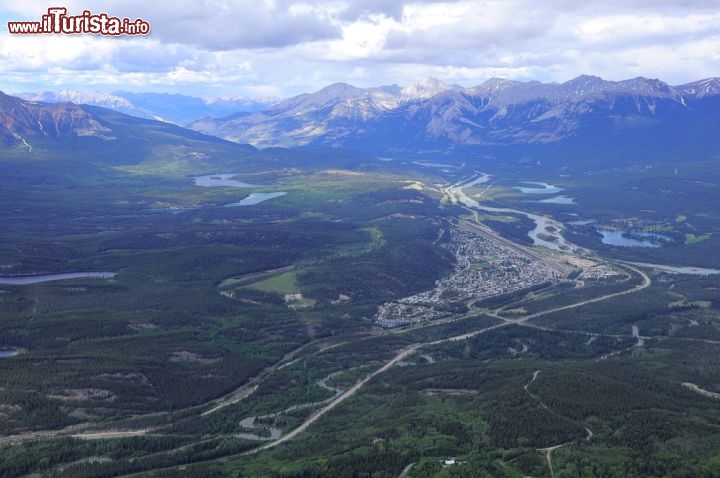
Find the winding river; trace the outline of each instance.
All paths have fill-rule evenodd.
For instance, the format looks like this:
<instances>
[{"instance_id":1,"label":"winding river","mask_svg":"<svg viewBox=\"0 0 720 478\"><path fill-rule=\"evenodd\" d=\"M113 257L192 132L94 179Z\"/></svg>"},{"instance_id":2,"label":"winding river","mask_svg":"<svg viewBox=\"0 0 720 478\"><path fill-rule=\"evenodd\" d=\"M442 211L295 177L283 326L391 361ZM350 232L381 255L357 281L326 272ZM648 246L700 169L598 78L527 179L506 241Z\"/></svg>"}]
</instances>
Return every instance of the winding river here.
<instances>
[{"instance_id":1,"label":"winding river","mask_svg":"<svg viewBox=\"0 0 720 478\"><path fill-rule=\"evenodd\" d=\"M564 227L561 223L548 217L508 208L499 208L484 206L467 195L463 189L471 187L488 182L490 175L483 173L478 173L477 177L459 182L447 189L448 193L456 198L462 204L472 209L503 213L517 214L529 217L535 224L535 228L527 234L533 241L533 245L540 246L555 250L567 252L576 252L578 248L564 239L560 233ZM675 266L634 262L629 263L641 267L653 268L664 272L681 274L700 275L709 275L720 274L720 270L716 269L686 266ZM553 232L547 231L547 227L555 228Z\"/></svg>"},{"instance_id":2,"label":"winding river","mask_svg":"<svg viewBox=\"0 0 720 478\"><path fill-rule=\"evenodd\" d=\"M546 183L542 182L530 181L524 181L523 184L531 185L531 187L525 186L516 186L512 188L519 190L524 194L554 194L563 191L563 188L559 188L553 185Z\"/></svg>"},{"instance_id":3,"label":"winding river","mask_svg":"<svg viewBox=\"0 0 720 478\"><path fill-rule=\"evenodd\" d=\"M527 234L533 240L533 245L545 247L549 249L566 252L576 251L577 247L565 240L560 233L563 228L562 224L548 217L509 208L498 208L481 205L479 202L471 198L465 193L463 189L486 183L490 178L489 174L479 173L479 177L464 182L460 182L450 187L448 191L451 195L457 198L459 202L470 208L491 212L516 214L525 216L535 223L535 228ZM555 229L551 233L548 228Z\"/></svg>"}]
</instances>

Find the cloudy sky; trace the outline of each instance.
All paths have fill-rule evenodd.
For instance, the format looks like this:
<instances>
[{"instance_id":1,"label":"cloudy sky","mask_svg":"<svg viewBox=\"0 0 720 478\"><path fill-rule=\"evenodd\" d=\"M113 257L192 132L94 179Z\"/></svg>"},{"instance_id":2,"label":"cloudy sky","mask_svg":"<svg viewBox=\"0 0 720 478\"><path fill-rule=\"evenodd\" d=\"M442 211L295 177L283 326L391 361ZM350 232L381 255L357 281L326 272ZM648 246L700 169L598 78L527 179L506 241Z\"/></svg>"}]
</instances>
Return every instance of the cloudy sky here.
<instances>
[{"instance_id":1,"label":"cloudy sky","mask_svg":"<svg viewBox=\"0 0 720 478\"><path fill-rule=\"evenodd\" d=\"M94 91L150 91L180 93L198 96L288 96L313 91L338 80L362 87L395 83L404 86L429 76L465 86L475 86L492 77L564 82L580 74L594 74L614 81L643 75L676 84L720 75L720 0L488 0L484 1L444 0L305 0L68 0L45 3L34 0L0 0L0 91L13 92L71 89ZM80 15L84 10L132 19L141 18L152 25L149 36L115 37L92 35L10 35L6 22L22 20L39 21L49 6L66 6L69 15Z\"/></svg>"}]
</instances>

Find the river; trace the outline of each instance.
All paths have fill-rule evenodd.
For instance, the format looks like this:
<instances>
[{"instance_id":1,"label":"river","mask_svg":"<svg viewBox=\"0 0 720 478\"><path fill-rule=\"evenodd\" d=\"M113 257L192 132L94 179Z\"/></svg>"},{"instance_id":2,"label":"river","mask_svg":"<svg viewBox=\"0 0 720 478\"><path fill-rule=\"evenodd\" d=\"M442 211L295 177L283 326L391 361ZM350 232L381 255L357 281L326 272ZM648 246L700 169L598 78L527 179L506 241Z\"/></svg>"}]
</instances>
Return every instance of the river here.
<instances>
[{"instance_id":1,"label":"river","mask_svg":"<svg viewBox=\"0 0 720 478\"><path fill-rule=\"evenodd\" d=\"M528 233L534 245L562 251L577 251L577 247L568 242L561 236L560 232L563 228L562 224L548 217L508 208L498 208L483 206L477 201L468 196L462 189L485 183L490 179L490 175L483 173L478 173L477 178L461 181L447 189L448 193L457 198L459 202L470 208L484 211L524 215L535 223L535 228ZM720 274L720 269L705 268L690 266L675 266L635 262L629 263L641 267L653 268L664 272L681 274L698 275L709 275ZM538 236L541 234L546 237L553 237L552 242ZM550 233L545 227L552 227L556 230Z\"/></svg>"},{"instance_id":2,"label":"river","mask_svg":"<svg viewBox=\"0 0 720 478\"><path fill-rule=\"evenodd\" d=\"M515 186L514 189L520 190L524 194L554 194L563 191L563 188L559 188L553 185L547 183L541 182L529 181L525 181L522 183L532 185L532 187L522 186Z\"/></svg>"},{"instance_id":3,"label":"river","mask_svg":"<svg viewBox=\"0 0 720 478\"><path fill-rule=\"evenodd\" d=\"M38 275L12 276L0 276L0 285L26 285L52 281L82 278L105 279L113 279L118 274L115 272L76 272L74 273L40 274Z\"/></svg>"},{"instance_id":4,"label":"river","mask_svg":"<svg viewBox=\"0 0 720 478\"><path fill-rule=\"evenodd\" d=\"M526 216L535 223L535 228L527 234L533 240L533 245L545 247L554 250L568 252L577 250L577 247L565 240L560 233L564 226L559 222L548 217L509 208L498 208L481 205L479 202L471 198L465 193L463 189L486 183L490 178L489 174L479 173L477 178L463 182L462 181L452 186L448 190L449 193L457 198L459 202L470 208L491 212L516 214ZM555 229L551 232L547 228Z\"/></svg>"}]
</instances>

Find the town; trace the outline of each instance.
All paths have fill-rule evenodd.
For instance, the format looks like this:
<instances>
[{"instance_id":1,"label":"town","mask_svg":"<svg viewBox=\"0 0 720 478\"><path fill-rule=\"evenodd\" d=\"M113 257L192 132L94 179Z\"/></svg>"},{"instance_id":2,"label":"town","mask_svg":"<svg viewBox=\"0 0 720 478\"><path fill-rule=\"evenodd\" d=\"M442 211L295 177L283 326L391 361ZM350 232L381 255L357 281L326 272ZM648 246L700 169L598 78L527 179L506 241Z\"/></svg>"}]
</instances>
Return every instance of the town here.
<instances>
[{"instance_id":1,"label":"town","mask_svg":"<svg viewBox=\"0 0 720 478\"><path fill-rule=\"evenodd\" d=\"M451 241L444 246L451 249L457 260L454 273L438 281L434 289L403 298L397 301L384 303L379 307L375 320L376 325L386 328L391 328L444 318L464 310L458 305L520 290L546 283L554 283L565 277L566 271L524 250L488 233L480 233L478 227L454 227L451 231Z\"/></svg>"}]
</instances>

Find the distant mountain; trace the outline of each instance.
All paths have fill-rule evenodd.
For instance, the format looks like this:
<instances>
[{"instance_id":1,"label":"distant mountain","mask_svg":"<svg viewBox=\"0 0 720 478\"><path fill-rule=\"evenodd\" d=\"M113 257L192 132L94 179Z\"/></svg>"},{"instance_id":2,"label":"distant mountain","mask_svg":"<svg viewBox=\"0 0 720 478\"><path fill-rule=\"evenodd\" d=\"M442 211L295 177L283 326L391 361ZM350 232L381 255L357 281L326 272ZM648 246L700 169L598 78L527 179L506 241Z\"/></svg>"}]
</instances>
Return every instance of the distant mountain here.
<instances>
[{"instance_id":1,"label":"distant mountain","mask_svg":"<svg viewBox=\"0 0 720 478\"><path fill-rule=\"evenodd\" d=\"M674 87L659 80L640 77L622 81L607 81L597 77L584 75L564 83L521 82L495 78L473 88L463 88L430 78L405 88L395 86L364 89L341 83L331 85L317 92L291 98L263 111L239 114L220 119L205 118L189 125L195 130L255 146L322 146L347 147L372 152L448 151L459 147L478 146L550 144L576 141L601 143L605 141L670 142L716 141L720 136L720 79L713 78Z\"/></svg>"},{"instance_id":2,"label":"distant mountain","mask_svg":"<svg viewBox=\"0 0 720 478\"><path fill-rule=\"evenodd\" d=\"M203 117L216 118L223 117L241 112L254 112L266 109L280 102L280 99L269 97L264 98L212 97L200 98L176 94L154 93L136 93L117 91L112 93L92 92L85 92L67 89L55 92L51 91L24 93L16 95L30 101L52 103L71 102L77 104L85 104L112 109L129 115L168 122L180 125L184 125Z\"/></svg>"},{"instance_id":3,"label":"distant mountain","mask_svg":"<svg viewBox=\"0 0 720 478\"><path fill-rule=\"evenodd\" d=\"M29 101L0 92L0 159L61 159L78 163L110 165L145 165L147 170L165 170L179 174L209 165L227 164L255 151L253 147L230 142L163 122L129 116L107 108L69 103L42 103Z\"/></svg>"}]
</instances>

